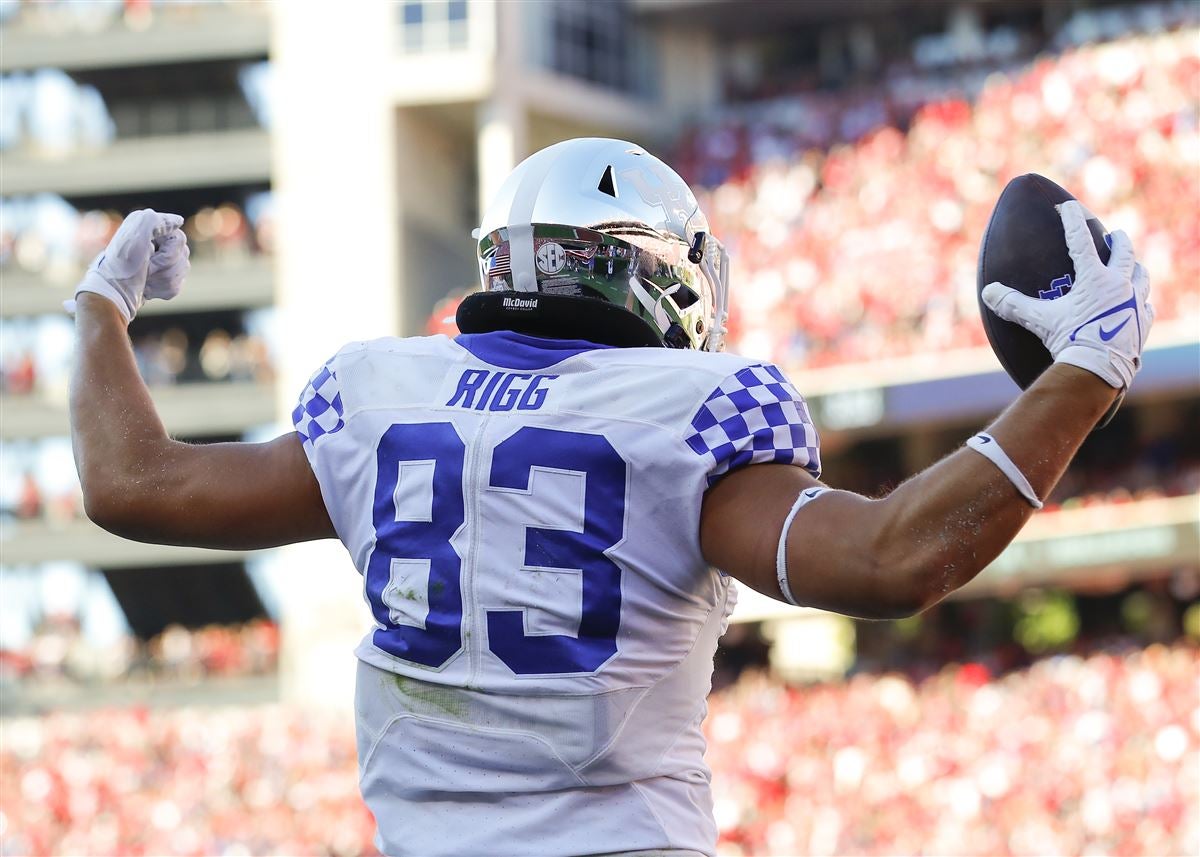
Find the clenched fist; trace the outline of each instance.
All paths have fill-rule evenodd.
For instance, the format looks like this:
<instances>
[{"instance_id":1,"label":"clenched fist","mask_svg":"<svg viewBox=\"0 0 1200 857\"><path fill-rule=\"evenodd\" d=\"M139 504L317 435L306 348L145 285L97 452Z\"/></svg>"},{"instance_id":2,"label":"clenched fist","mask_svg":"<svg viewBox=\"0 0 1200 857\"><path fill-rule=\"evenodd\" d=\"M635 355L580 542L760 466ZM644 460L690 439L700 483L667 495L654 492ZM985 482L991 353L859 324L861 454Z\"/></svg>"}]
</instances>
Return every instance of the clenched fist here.
<instances>
[{"instance_id":1,"label":"clenched fist","mask_svg":"<svg viewBox=\"0 0 1200 857\"><path fill-rule=\"evenodd\" d=\"M145 301L152 298L171 299L180 292L190 266L187 242L182 230L183 218L178 215L142 209L128 215L105 249L92 264L76 288L76 297L82 292L92 292L103 296L114 303L129 323ZM68 311L74 309L72 301L67 304Z\"/></svg>"}]
</instances>

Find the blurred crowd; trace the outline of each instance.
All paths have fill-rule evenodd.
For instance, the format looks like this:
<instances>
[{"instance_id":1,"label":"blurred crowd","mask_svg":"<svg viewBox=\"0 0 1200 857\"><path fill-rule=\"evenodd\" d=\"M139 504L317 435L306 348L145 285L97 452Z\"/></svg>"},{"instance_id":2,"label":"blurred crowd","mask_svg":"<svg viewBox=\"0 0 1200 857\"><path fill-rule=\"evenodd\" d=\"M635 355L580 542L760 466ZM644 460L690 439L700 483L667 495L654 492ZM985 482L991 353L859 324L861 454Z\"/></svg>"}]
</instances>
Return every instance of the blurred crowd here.
<instances>
[{"instance_id":1,"label":"blurred crowd","mask_svg":"<svg viewBox=\"0 0 1200 857\"><path fill-rule=\"evenodd\" d=\"M792 688L753 670L710 699L706 729L722 855L867 854L1186 854L1200 849L1200 724L1195 677L1200 669L1200 648L1179 642L1132 650L1052 657L997 678L978 662L949 666L921 682L894 674L863 674L835 683ZM278 707L110 711L9 720L0 757L0 791L8 795L0 822L0 854L371 854L372 821L358 798L351 717Z\"/></svg>"},{"instance_id":2,"label":"blurred crowd","mask_svg":"<svg viewBox=\"0 0 1200 857\"><path fill-rule=\"evenodd\" d=\"M196 382L249 382L268 383L274 379L273 361L265 337L251 333L232 334L221 328L210 329L200 338L191 335L181 326L170 326L163 330L133 335L133 346L137 364L146 383L151 386ZM38 352L24 330L0 323L7 340L0 369L0 393L23 396L60 388L65 384L67 367L55 358L51 367L39 365Z\"/></svg>"},{"instance_id":3,"label":"blurred crowd","mask_svg":"<svg viewBox=\"0 0 1200 857\"><path fill-rule=\"evenodd\" d=\"M847 681L804 688L786 688L758 673L746 673L733 687L712 697L706 724L722 853L751 855L914 854L993 855L1016 854L1190 854L1200 849L1200 724L1196 680L1200 665L1200 648L1183 643L1129 652L1054 657L996 679L980 664L954 665L917 684L899 675L859 675Z\"/></svg>"},{"instance_id":4,"label":"blurred crowd","mask_svg":"<svg viewBox=\"0 0 1200 857\"><path fill-rule=\"evenodd\" d=\"M73 282L106 246L122 222L124 213L113 210L77 210L61 197L46 194L33 197L11 197L0 200L0 273L19 273L35 275L52 283ZM231 201L205 207L186 215L184 224L193 263L241 263L254 256L273 253L275 235L273 198L268 191L251 195L243 206Z\"/></svg>"},{"instance_id":5,"label":"blurred crowd","mask_svg":"<svg viewBox=\"0 0 1200 857\"><path fill-rule=\"evenodd\" d=\"M1045 502L1044 513L1075 509L1122 504L1147 500L1200 494L1200 463L1193 462L1163 475L1137 465L1127 468L1118 468L1111 471L1099 469L1082 473L1069 473Z\"/></svg>"},{"instance_id":6,"label":"blurred crowd","mask_svg":"<svg viewBox=\"0 0 1200 857\"><path fill-rule=\"evenodd\" d=\"M233 333L220 326L174 324L149 331L136 327L132 330L132 343L137 364L146 383L151 386L198 382L246 382L269 383L274 379L274 360L268 342L267 320L255 317L247 330ZM69 371L70 321L64 316L32 320L0 321L0 337L4 338L0 358L0 393L13 396L56 395L65 389ZM66 339L58 335L46 336L47 328L61 328L65 325ZM47 345L47 339L65 347L62 352Z\"/></svg>"},{"instance_id":7,"label":"blurred crowd","mask_svg":"<svg viewBox=\"0 0 1200 857\"><path fill-rule=\"evenodd\" d=\"M265 619L240 625L213 625L192 629L173 624L146 642L128 634L100 647L84 637L77 616L65 613L47 615L35 628L31 637L20 649L0 649L0 684L16 682L49 683L66 681L83 684L120 681L191 682L207 678L268 675L276 670L279 651L279 629L274 623Z\"/></svg>"},{"instance_id":8,"label":"blurred crowd","mask_svg":"<svg viewBox=\"0 0 1200 857\"><path fill-rule=\"evenodd\" d=\"M6 796L0 815L0 853L7 855L90 854L117 855L355 855L376 854L371 844L375 823L358 795L353 725L348 715L270 706L166 710L124 709L9 720L0 757L0 792Z\"/></svg>"},{"instance_id":9,"label":"blurred crowd","mask_svg":"<svg viewBox=\"0 0 1200 857\"><path fill-rule=\"evenodd\" d=\"M150 386L191 381L215 382L232 381L253 381L266 384L273 379L273 369L267 345L261 337L243 333L232 336L221 328L210 329L199 343L193 344L184 328L173 326L161 332L134 336L133 343L135 357L143 377Z\"/></svg>"},{"instance_id":10,"label":"blurred crowd","mask_svg":"<svg viewBox=\"0 0 1200 857\"><path fill-rule=\"evenodd\" d=\"M730 348L795 367L875 360L906 353L939 351L985 344L974 291L978 245L994 202L1010 177L1030 171L1044 173L1078 194L1111 227L1128 231L1151 275L1159 319L1200 319L1200 89L1200 42L1191 28L1078 47L1011 71L990 73L973 97L961 92L927 100L928 92L897 87L795 96L744 108L699 125L683 140L674 159L682 174L703 189L701 202L734 259Z\"/></svg>"},{"instance_id":11,"label":"blurred crowd","mask_svg":"<svg viewBox=\"0 0 1200 857\"><path fill-rule=\"evenodd\" d=\"M1149 443L1134 443L1117 454L1105 444L1089 450L1069 468L1046 502L1045 511L1127 503L1148 499L1200 494L1200 436L1182 426L1179 432L1165 435ZM1181 415L1185 419L1194 418L1195 411Z\"/></svg>"}]
</instances>

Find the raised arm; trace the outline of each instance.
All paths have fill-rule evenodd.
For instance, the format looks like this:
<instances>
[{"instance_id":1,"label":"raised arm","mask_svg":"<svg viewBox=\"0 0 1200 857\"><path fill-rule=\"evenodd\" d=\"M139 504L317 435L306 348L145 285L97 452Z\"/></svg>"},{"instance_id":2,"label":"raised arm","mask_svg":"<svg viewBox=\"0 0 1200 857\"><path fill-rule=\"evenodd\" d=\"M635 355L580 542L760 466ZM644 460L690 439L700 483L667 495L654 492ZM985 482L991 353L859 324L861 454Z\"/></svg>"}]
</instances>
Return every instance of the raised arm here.
<instances>
[{"instance_id":1,"label":"raised arm","mask_svg":"<svg viewBox=\"0 0 1200 857\"><path fill-rule=\"evenodd\" d=\"M1123 233L1113 233L1113 252L1107 267L1099 263L1089 239L1072 240L1072 230L1086 232L1082 214L1064 206L1063 217L1079 280L1071 294L1053 303L1025 298L994 283L984 297L998 314L1037 332L1057 360L1009 409L972 443L915 476L880 500L842 491L820 491L824 486L796 467L757 464L731 474L707 492L702 514L701 545L708 561L764 594L786 600L785 583L795 603L867 618L896 618L922 611L972 579L1000 553L1031 516L1037 498L1048 496L1085 438L1140 366L1140 352L1154 313L1148 303L1148 281ZM1124 332L1094 335L1107 308L1128 304L1135 297ZM994 461L997 448L1011 464L1008 475ZM1030 498L1017 488L1022 479Z\"/></svg>"},{"instance_id":2,"label":"raised arm","mask_svg":"<svg viewBox=\"0 0 1200 857\"><path fill-rule=\"evenodd\" d=\"M91 268L76 295L76 350L71 386L70 411L73 448L88 516L103 528L127 538L151 542L244 550L336 536L297 434L289 434L262 444L232 443L193 445L172 440L167 434L138 371L126 327L146 296L170 297L177 292L187 268L185 247L175 222L153 212L135 212L105 253ZM156 284L164 290L154 295Z\"/></svg>"},{"instance_id":3,"label":"raised arm","mask_svg":"<svg viewBox=\"0 0 1200 857\"><path fill-rule=\"evenodd\" d=\"M881 500L845 491L824 492L797 511L786 540L786 574L797 603L866 618L899 618L925 609L972 579L1004 549L1035 511L1004 474L984 456L966 446L907 481ZM758 465L735 472L708 492L702 515L702 544L707 560L758 591L776 598L782 597L777 575L777 548L784 521L801 492L822 486L800 468L778 465ZM987 431L1006 452L1039 497L1045 497L1057 483L1078 448L1118 392L1090 373L1072 366L1056 365L1047 370Z\"/></svg>"}]
</instances>

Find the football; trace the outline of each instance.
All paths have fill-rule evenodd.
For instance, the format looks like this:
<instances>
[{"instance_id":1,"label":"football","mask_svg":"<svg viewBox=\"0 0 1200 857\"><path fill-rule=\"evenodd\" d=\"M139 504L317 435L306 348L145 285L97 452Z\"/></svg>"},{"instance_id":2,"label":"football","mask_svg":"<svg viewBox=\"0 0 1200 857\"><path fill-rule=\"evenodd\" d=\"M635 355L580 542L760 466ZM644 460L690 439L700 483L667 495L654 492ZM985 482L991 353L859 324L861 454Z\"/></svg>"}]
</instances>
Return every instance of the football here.
<instances>
[{"instance_id":1,"label":"football","mask_svg":"<svg viewBox=\"0 0 1200 857\"><path fill-rule=\"evenodd\" d=\"M1037 336L1018 325L1000 318L984 304L981 294L985 285L996 281L1032 297L1054 299L1067 293L1074 283L1075 269L1066 246L1063 226L1055 206L1075 198L1066 189L1040 174L1028 173L1012 179L1003 190L992 213L981 243L977 276L977 294L984 328L991 347L1009 376L1024 390L1052 363L1051 355ZM1110 253L1106 240L1106 229L1093 215L1087 222L1101 260L1107 263Z\"/></svg>"}]
</instances>

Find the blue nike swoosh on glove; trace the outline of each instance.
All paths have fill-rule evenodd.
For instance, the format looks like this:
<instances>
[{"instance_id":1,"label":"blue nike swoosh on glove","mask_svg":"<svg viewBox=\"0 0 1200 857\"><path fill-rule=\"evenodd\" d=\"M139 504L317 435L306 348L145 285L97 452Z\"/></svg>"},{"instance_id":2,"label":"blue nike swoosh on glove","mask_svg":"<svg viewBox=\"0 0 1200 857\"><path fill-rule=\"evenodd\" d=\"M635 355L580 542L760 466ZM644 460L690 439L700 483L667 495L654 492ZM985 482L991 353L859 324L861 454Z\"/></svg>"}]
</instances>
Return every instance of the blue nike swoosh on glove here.
<instances>
[{"instance_id":1,"label":"blue nike swoosh on glove","mask_svg":"<svg viewBox=\"0 0 1200 857\"><path fill-rule=\"evenodd\" d=\"M992 437L981 435L977 436L981 443L988 443L992 441Z\"/></svg>"},{"instance_id":2,"label":"blue nike swoosh on glove","mask_svg":"<svg viewBox=\"0 0 1200 857\"><path fill-rule=\"evenodd\" d=\"M1110 316L1127 309L1132 310L1136 316L1137 310L1137 300L1136 295L1131 295L1130 298L1120 304L1109 308L1100 313L1081 324L1070 334L1069 339L1072 342L1076 341L1076 337L1079 331L1085 326L1094 322ZM1101 326L1101 336L1106 341L1114 336L1129 319L1126 319L1126 322L1114 329L1109 336L1104 336L1103 328Z\"/></svg>"},{"instance_id":3,"label":"blue nike swoosh on glove","mask_svg":"<svg viewBox=\"0 0 1200 857\"><path fill-rule=\"evenodd\" d=\"M1108 341L1117 335L1124 326L1126 326L1131 319L1131 317L1127 317L1122 323L1112 330L1105 330L1101 324L1099 331L1100 338L1104 341Z\"/></svg>"}]
</instances>

